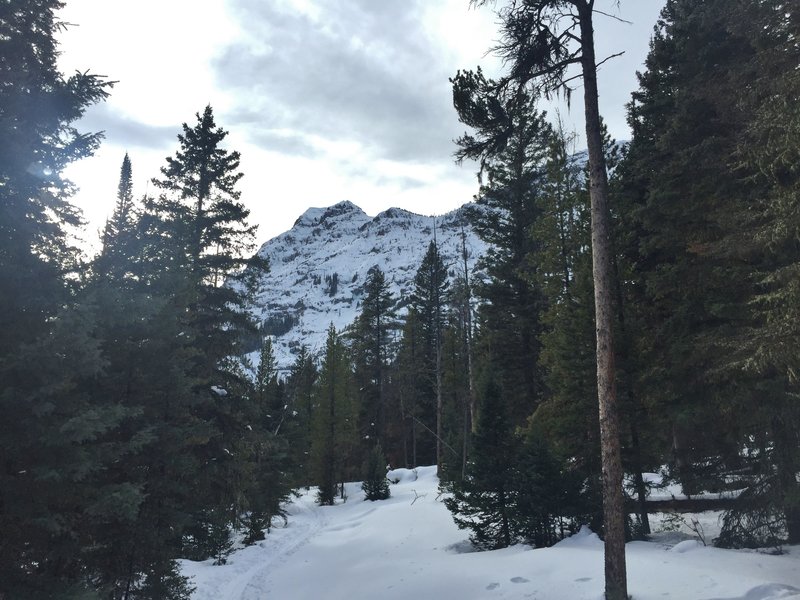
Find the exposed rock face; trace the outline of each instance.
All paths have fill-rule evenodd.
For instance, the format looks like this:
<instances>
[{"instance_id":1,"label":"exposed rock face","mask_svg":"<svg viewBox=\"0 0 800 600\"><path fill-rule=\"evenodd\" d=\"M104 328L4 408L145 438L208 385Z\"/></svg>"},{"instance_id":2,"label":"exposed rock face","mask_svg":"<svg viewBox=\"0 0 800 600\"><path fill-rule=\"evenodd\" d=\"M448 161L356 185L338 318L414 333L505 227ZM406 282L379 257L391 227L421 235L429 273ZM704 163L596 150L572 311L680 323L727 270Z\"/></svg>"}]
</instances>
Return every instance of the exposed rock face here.
<instances>
[{"instance_id":1,"label":"exposed rock face","mask_svg":"<svg viewBox=\"0 0 800 600\"><path fill-rule=\"evenodd\" d=\"M486 247L468 225L464 207L438 217L423 216L393 207L372 218L347 200L326 208L311 208L301 215L290 230L266 242L258 254L269 259L272 270L263 279L261 292L252 308L253 315L264 327L264 334L273 335L277 366L282 370L289 369L301 345L305 344L313 354L320 352L324 346L326 331L331 322L339 330L352 323L360 311L360 299L369 269L376 265L385 273L402 315L409 298L415 274L434 235L434 222L440 250L453 275L464 268L461 253L463 230L470 270Z\"/></svg>"}]
</instances>

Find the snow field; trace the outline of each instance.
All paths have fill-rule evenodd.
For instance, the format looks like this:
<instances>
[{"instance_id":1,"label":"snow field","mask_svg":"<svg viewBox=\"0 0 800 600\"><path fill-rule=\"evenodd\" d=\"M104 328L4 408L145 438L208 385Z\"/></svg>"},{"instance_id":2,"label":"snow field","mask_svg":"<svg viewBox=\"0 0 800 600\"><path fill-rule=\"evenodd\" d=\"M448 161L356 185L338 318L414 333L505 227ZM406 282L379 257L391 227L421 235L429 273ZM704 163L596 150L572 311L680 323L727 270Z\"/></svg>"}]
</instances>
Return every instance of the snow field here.
<instances>
[{"instance_id":1,"label":"snow field","mask_svg":"<svg viewBox=\"0 0 800 600\"><path fill-rule=\"evenodd\" d=\"M290 505L288 526L274 528L263 543L233 553L225 566L214 566L209 562L181 561L183 573L194 578L195 600L299 600L324 598L328 600L428 600L536 599L541 600L603 600L603 543L587 529L551 548L535 550L522 545L491 552L468 552L467 532L458 530L439 497L435 467L422 467L414 471L399 469L388 474L399 483L391 485L391 499L365 503L359 483L346 484L347 501L332 507L316 507L313 488ZM778 556L749 551L732 551L707 547L683 534L661 534L650 542L632 542L627 545L629 590L634 600L800 600L800 546L785 548L786 554Z\"/></svg>"}]
</instances>

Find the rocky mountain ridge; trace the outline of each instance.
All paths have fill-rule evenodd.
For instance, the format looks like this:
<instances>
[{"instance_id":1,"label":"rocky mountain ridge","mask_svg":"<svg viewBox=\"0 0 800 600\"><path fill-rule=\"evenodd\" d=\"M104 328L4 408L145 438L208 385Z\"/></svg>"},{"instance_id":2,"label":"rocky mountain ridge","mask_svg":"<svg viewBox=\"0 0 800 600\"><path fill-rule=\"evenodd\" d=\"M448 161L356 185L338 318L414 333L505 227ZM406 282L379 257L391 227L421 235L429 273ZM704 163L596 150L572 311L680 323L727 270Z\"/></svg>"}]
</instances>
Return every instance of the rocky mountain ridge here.
<instances>
[{"instance_id":1,"label":"rocky mountain ridge","mask_svg":"<svg viewBox=\"0 0 800 600\"><path fill-rule=\"evenodd\" d=\"M271 270L261 281L261 289L250 311L262 327L263 334L272 336L277 366L282 372L290 368L302 344L315 354L323 350L327 329L332 322L338 331L351 324L360 312L360 300L368 272L374 265L383 270L401 315L405 312L414 277L435 231L440 250L452 277L463 269L462 240L466 248L468 267L471 271L486 247L467 223L465 206L440 216L423 216L398 208L391 208L372 218L352 202L343 201L328 207L309 208L297 220L291 229L264 243L257 254L270 260Z\"/></svg>"}]
</instances>

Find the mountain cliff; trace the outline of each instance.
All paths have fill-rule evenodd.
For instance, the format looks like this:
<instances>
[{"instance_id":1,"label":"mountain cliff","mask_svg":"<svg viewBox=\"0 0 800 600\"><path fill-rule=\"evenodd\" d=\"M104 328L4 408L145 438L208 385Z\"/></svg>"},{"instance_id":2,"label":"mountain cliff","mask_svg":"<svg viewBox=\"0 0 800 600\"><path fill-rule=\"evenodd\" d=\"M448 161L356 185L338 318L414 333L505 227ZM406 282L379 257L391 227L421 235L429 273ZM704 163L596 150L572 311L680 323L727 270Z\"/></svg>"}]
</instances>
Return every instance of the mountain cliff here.
<instances>
[{"instance_id":1,"label":"mountain cliff","mask_svg":"<svg viewBox=\"0 0 800 600\"><path fill-rule=\"evenodd\" d=\"M266 242L259 251L259 255L270 260L271 269L261 282L261 289L251 309L253 315L262 326L263 334L273 336L277 367L283 371L290 367L301 345L306 345L313 354L323 349L327 329L332 322L338 331L352 323L360 311L360 300L369 269L376 265L384 272L401 315L405 312L416 272L435 232L440 249L452 277L463 269L462 248L462 231L466 248L468 266L471 271L478 258L485 250L485 245L472 230L467 221L465 207L437 217L419 215L393 207L372 218L348 200L326 208L310 208L298 218L290 230Z\"/></svg>"}]
</instances>

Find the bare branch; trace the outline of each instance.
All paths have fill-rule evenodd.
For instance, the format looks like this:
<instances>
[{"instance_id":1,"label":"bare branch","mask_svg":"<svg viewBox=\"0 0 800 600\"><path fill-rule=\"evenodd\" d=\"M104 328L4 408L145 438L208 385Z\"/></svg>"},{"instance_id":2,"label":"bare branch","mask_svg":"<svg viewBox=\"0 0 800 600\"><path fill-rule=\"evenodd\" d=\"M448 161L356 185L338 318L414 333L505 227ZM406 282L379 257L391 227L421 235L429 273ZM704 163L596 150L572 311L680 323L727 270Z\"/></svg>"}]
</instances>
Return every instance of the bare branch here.
<instances>
[{"instance_id":1,"label":"bare branch","mask_svg":"<svg viewBox=\"0 0 800 600\"><path fill-rule=\"evenodd\" d=\"M634 22L623 19L619 16L604 12L598 9L593 9L593 12L618 21L626 24L633 25Z\"/></svg>"},{"instance_id":2,"label":"bare branch","mask_svg":"<svg viewBox=\"0 0 800 600\"><path fill-rule=\"evenodd\" d=\"M427 496L427 494L418 494L416 490L414 489L411 490L415 493L415 497L411 504L412 505L419 499Z\"/></svg>"},{"instance_id":3,"label":"bare branch","mask_svg":"<svg viewBox=\"0 0 800 600\"><path fill-rule=\"evenodd\" d=\"M609 56L604 59L596 64L596 68L600 66L606 62L612 59L620 56L624 54L626 52L623 51L616 53Z\"/></svg>"}]
</instances>

